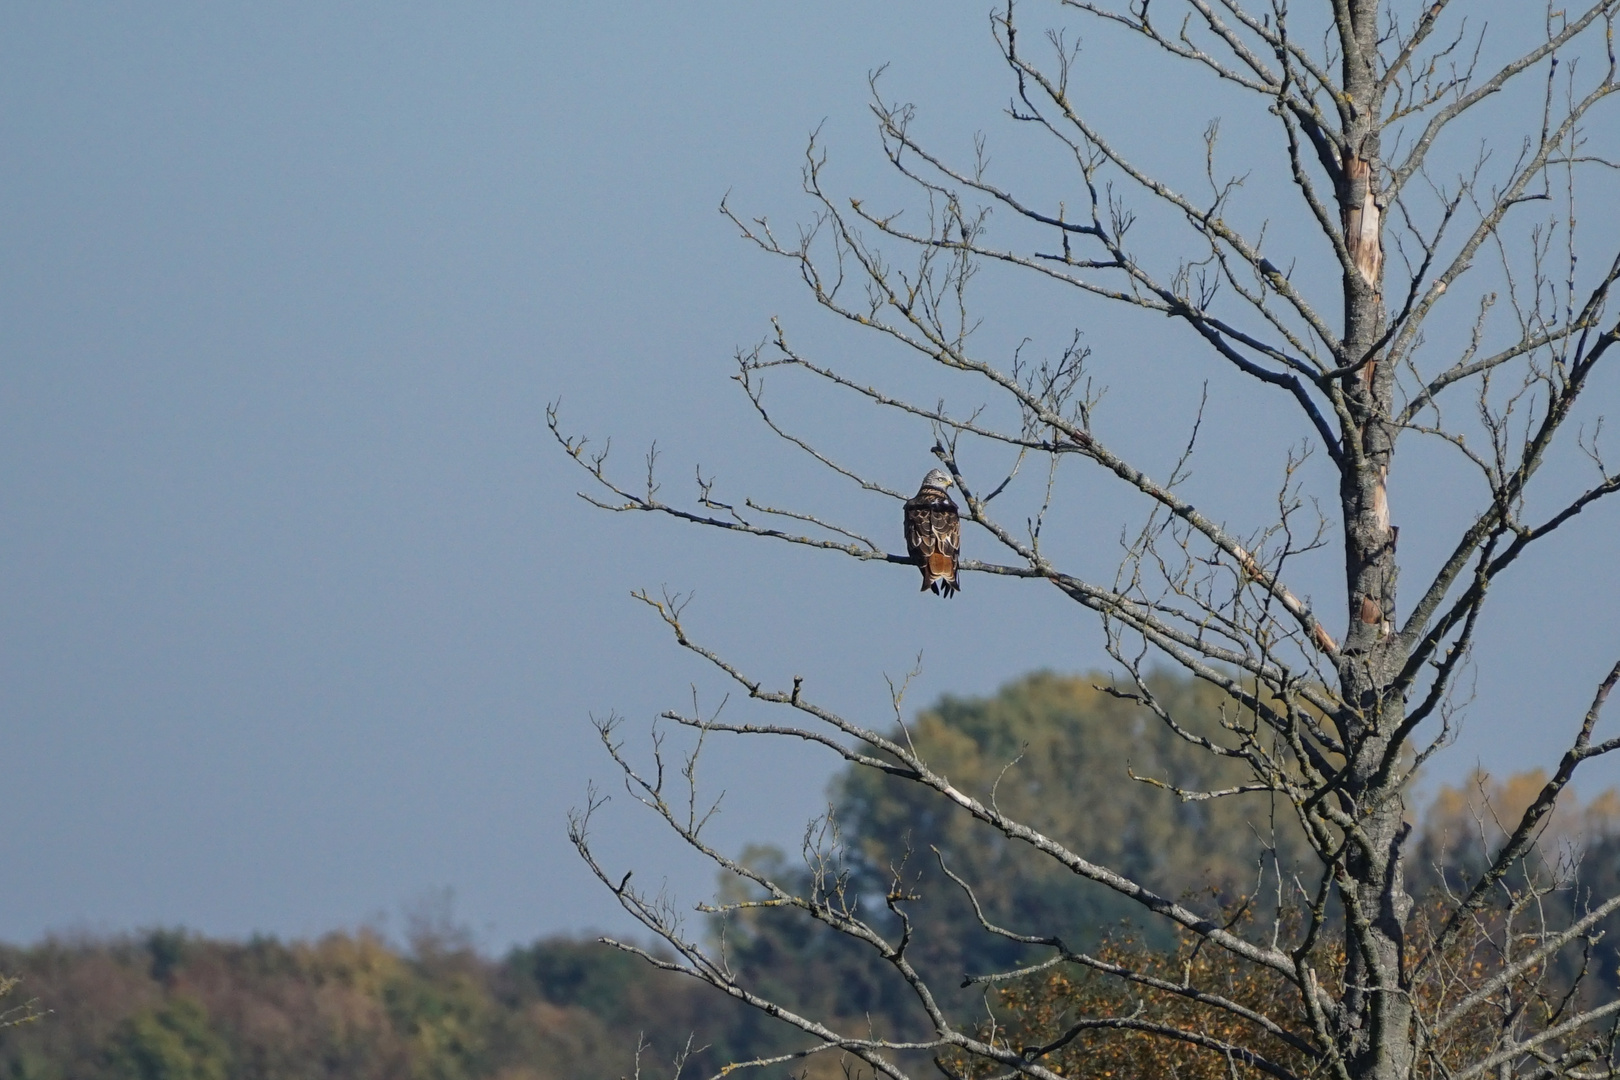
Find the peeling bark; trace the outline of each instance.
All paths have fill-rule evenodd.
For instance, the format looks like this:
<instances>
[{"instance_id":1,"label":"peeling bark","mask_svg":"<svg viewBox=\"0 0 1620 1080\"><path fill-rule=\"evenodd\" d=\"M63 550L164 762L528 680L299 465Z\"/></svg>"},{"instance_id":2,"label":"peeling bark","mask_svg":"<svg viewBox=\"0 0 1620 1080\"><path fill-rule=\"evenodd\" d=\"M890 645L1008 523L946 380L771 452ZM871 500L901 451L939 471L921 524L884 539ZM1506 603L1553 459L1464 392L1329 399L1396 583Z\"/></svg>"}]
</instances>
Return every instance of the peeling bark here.
<instances>
[{"instance_id":1,"label":"peeling bark","mask_svg":"<svg viewBox=\"0 0 1620 1080\"><path fill-rule=\"evenodd\" d=\"M1345 133L1348 152L1336 188L1348 264L1343 267L1344 323L1341 364L1355 369L1344 385L1357 421L1342 437L1360 453L1349 454L1340 482L1349 595L1357 598L1340 671L1341 693L1350 707L1339 720L1345 744L1356 749L1346 767L1345 784L1361 835L1350 852L1340 890L1350 914L1349 956L1339 1034L1349 1053L1350 1074L1360 1080L1395 1080L1409 1075L1416 1055L1412 1009L1404 981L1404 923L1413 902L1404 890L1401 845L1405 837L1401 791L1391 786L1380 767L1404 716L1403 697L1392 688L1406 660L1399 639L1392 634L1396 571L1387 482L1394 445L1392 372L1379 353L1386 324L1382 277L1384 262L1380 182L1381 95L1373 66L1377 53L1377 5L1369 0L1347 0L1340 23L1344 84L1353 119Z\"/></svg>"}]
</instances>

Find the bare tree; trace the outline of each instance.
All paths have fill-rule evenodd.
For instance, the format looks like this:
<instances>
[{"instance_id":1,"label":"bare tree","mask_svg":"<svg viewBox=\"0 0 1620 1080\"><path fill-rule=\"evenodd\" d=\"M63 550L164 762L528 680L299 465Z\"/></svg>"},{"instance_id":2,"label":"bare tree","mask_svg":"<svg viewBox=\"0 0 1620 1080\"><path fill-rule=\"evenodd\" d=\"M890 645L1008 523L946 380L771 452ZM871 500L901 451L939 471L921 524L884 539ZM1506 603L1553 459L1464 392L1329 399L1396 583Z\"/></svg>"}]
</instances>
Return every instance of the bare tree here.
<instances>
[{"instance_id":1,"label":"bare tree","mask_svg":"<svg viewBox=\"0 0 1620 1080\"><path fill-rule=\"evenodd\" d=\"M1237 223L1241 182L1218 174L1216 128L1207 137L1208 195L1180 191L1131 159L1070 92L1079 51L1055 32L1032 54L1011 1L990 20L1014 86L1010 117L1056 142L1077 201L1028 196L996 180L984 153L960 166L913 135L913 109L873 99L885 153L925 209L921 222L830 195L814 140L804 173L816 220L785 241L763 220L732 216L745 238L794 265L820 306L911 351L918 363L977 380L987 408L961 414L876 385L797 349L779 324L767 344L739 355L738 380L769 429L868 493L905 498L779 423L762 402L765 371L797 372L935 428L937 456L962 493L964 516L1003 549L1005 561L963 561L966 572L1047 583L1099 618L1127 680L1117 689L1206 751L1242 765L1247 779L1226 791L1178 791L1187 800L1264 791L1292 810L1315 856L1311 873L1277 875L1278 921L1249 928L1150 889L1000 811L991 793L960 791L903 738L820 707L800 686L770 688L690 637L675 603L645 595L682 644L789 720L737 723L672 711L667 718L700 731L808 739L850 762L918 785L1076 875L1115 891L1221 956L1287 988L1264 1011L1197 983L1075 951L1047 927L984 928L1049 951L1048 964L1076 964L1221 1018L1211 1027L1134 1010L1074 1017L1046 1044L1014 1044L994 1027L953 1017L907 954L916 927L900 877L872 914L812 844L811 888L795 890L709 845L701 803L627 757L611 722L600 733L631 788L691 847L759 891L738 904L792 908L867 947L910 987L929 1030L913 1040L844 1028L763 997L732 970L724 952L686 933L674 909L601 866L589 845L590 806L571 823L577 848L628 911L673 947L673 960L618 943L784 1020L808 1037L800 1057L834 1052L886 1077L910 1075L913 1050L1003 1076L1057 1077L1052 1054L1091 1031L1122 1028L1222 1057L1231 1073L1351 1078L1616 1076L1620 1005L1549 983L1552 957L1580 951L1620 899L1595 900L1555 928L1542 901L1568 878L1555 867L1528 866L1538 834L1579 766L1620 746L1594 733L1620 664L1603 677L1554 774L1472 881L1437 912L1417 913L1404 885L1405 795L1417 769L1451 739L1458 683L1492 588L1544 539L1620 487L1576 407L1620 333L1608 304L1620 251L1589 272L1578 262L1577 180L1616 168L1586 136L1618 82L1613 36L1620 0L1545 10L1544 35L1508 62L1488 63L1484 36L1444 0L1418 5L1322 0L1300 17L1280 0L1257 12L1234 0L1190 0L1165 22L1148 0L1063 0L1071 16L1141 38L1264 106L1310 236L1286 245ZM1210 359L1286 396L1337 485L1312 500L1301 452L1287 458L1274 521L1240 535L1218 510L1185 499L1182 468L1158 479L1107 445L1095 427L1088 352L1077 344L1045 363L985 358L974 343L969 281L992 265L1074 289L1089 302L1168 316ZM1397 605L1398 556L1385 483L1403 435L1456 452L1482 480L1475 515L1407 607ZM598 486L592 502L881 562L908 562L854 529L803 510L722 500L702 477L693 504L666 503L653 480L626 485L551 410L552 431ZM1091 580L1052 559L1041 525L1063 490L1056 468L1073 457L1144 500L1114 581ZM1231 701L1218 738L1203 736L1154 698L1142 665L1164 660L1219 688ZM1495 132L1468 169L1432 165L1480 135L1479 105L1517 86L1538 105L1527 131ZM1343 602L1318 612L1288 578L1307 554L1343 560ZM1547 510L1540 467L1568 443L1590 460L1593 478ZM1131 234L1139 213L1168 214L1186 243L1165 270L1159 241L1140 251ZM994 501L1045 463L1027 523L1008 524ZM980 477L967 450L988 445L1017 456L1007 476ZM1310 268L1340 291L1316 296ZM1315 506L1336 506L1337 534Z\"/></svg>"}]
</instances>

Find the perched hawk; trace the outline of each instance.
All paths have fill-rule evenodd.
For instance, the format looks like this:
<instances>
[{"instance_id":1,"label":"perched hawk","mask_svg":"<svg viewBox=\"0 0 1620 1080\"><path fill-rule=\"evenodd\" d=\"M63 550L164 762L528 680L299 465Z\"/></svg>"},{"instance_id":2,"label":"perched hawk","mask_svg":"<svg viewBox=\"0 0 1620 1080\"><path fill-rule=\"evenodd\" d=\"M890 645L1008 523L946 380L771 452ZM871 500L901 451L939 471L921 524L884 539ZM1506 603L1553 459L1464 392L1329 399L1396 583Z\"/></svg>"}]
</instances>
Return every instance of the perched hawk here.
<instances>
[{"instance_id":1,"label":"perched hawk","mask_svg":"<svg viewBox=\"0 0 1620 1080\"><path fill-rule=\"evenodd\" d=\"M935 469L926 474L918 494L904 504L904 529L908 553L921 569L923 580L922 590L948 597L960 589L958 577L958 560L960 529L958 508L945 491L954 481L943 470Z\"/></svg>"}]
</instances>

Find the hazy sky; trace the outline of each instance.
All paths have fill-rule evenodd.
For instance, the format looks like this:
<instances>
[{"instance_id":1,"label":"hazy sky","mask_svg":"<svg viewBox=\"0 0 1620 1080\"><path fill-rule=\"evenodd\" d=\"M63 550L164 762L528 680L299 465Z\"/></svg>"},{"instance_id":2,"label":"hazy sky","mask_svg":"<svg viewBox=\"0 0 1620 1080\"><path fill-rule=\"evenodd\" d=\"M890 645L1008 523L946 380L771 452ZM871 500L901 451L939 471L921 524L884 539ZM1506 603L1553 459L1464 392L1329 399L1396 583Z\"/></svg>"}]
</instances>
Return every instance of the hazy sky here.
<instances>
[{"instance_id":1,"label":"hazy sky","mask_svg":"<svg viewBox=\"0 0 1620 1080\"><path fill-rule=\"evenodd\" d=\"M1077 672L1104 663L1097 625L1051 591L973 577L949 605L917 595L915 574L592 509L573 496L583 479L551 441L543 410L558 398L571 431L608 436L627 477L656 438L669 496L689 496L694 465L719 474L724 492L834 513L898 537L892 505L822 478L764 433L729 378L734 348L758 341L778 314L798 340L840 361L880 349L808 305L792 269L746 246L716 210L722 196L791 230L812 212L798 188L806 136L820 124L839 192L893 196L866 107L868 73L888 62L883 92L918 103L923 126L959 154L982 129L1005 173L1055 191L1065 182L1000 112L1009 93L981 3L736 2L689 4L16 4L0 12L0 780L6 794L0 939L177 923L215 934L310 934L390 914L445 886L485 946L621 921L565 841L565 813L611 773L588 719L619 713L636 748L659 709L719 703L718 686L629 594L636 587L693 590L692 631L774 681L801 674L824 699L876 724L888 709L883 680L924 659L908 708L949 693L980 693L1037 666ZM1058 343L1076 325L1095 349L1119 443L1162 472L1180 451L1206 378L1208 431L1192 488L1238 524L1261 521L1286 446L1307 434L1279 400L1258 399L1161 324L1132 321L1014 281L986 284L1001 334ZM1612 506L1589 515L1501 590L1463 740L1433 771L1437 779L1551 762L1620 641ZM1084 65L1100 113L1151 163L1201 169L1203 125L1222 114L1239 156L1247 138L1220 90L1168 67L1137 97L1141 57L1100 38ZM716 743L704 769L726 796L718 840L791 843L819 803L832 762L802 748ZM911 487L931 463L928 434L784 385L783 413L894 488ZM613 864L697 899L710 872L676 855L620 792L599 826ZM1391 480L1404 555L1430 565L1468 505L1441 467ZM1091 473L1065 473L1069 539L1103 571L1135 509ZM1453 516L1426 534L1418 511ZM1616 402L1612 376L1592 394Z\"/></svg>"}]
</instances>

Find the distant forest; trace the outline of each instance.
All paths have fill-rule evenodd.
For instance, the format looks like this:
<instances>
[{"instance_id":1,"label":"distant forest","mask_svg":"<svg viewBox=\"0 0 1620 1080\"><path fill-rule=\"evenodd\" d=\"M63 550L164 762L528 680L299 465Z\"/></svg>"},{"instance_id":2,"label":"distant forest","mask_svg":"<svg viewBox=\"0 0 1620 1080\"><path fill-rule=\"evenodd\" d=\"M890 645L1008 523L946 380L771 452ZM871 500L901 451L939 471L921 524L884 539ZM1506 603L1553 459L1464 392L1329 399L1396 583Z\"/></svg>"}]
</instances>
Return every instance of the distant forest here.
<instances>
[{"instance_id":1,"label":"distant forest","mask_svg":"<svg viewBox=\"0 0 1620 1080\"><path fill-rule=\"evenodd\" d=\"M367 930L334 933L313 942L221 941L168 929L112 937L51 939L29 947L0 947L0 973L18 980L0 1002L0 1030L0 1080L475 1080L608 1080L634 1075L639 1044L645 1077L665 1077L683 1047L693 1051L683 1077L711 1076L725 1064L800 1045L785 1027L702 986L593 941L551 937L497 959L480 955L453 931L429 926L402 948ZM963 789L996 790L1001 804L1094 857L1175 893L1201 892L1241 918L1269 918L1258 867L1287 867L1300 847L1287 818L1260 796L1186 803L1126 772L1202 789L1221 786L1221 760L1199 753L1139 708L1095 689L1106 676L1062 677L1044 673L1022 678L988 699L944 699L909 725L918 750ZM1072 928L1071 944L1178 966L1201 962L1172 934L1126 921L1130 912L1104 889L1060 875L965 817L946 816L871 773L840 775L831 787L825 835L834 835L851 896L880 897L897 869L914 895L918 965L957 976L1017 964L1021 947L985 934L959 890L941 873L931 847L977 889L987 917L1005 927L1056 925ZM724 936L733 966L775 996L824 1015L867 1018L875 1029L898 1034L917 1029L921 1014L895 979L836 937L785 911L753 909L709 929ZM1543 782L1537 773L1444 787L1415 821L1412 894L1420 900L1465 883L1501 837L1495 819L1512 820ZM1540 840L1541 865L1564 883L1554 924L1579 910L1587 891L1620 894L1620 796L1606 791L1560 810ZM1096 987L1058 967L987 993L980 987L947 1004L1014 1026L1057 1009L1079 1009ZM1164 1068L1165 1062L1132 1062L1136 1044L1105 1033L1076 1048L1065 1075L1119 1075ZM1220 703L1198 685L1165 677L1155 690L1180 715L1201 715L1217 731ZM1591 993L1620 993L1619 924L1590 950ZM841 1077L838 1061L825 1057L752 1075ZM789 868L800 855L758 846L744 858ZM1225 1062L1178 1063L1180 1076L1225 1076ZM721 896L744 898L734 883L720 883Z\"/></svg>"}]
</instances>

